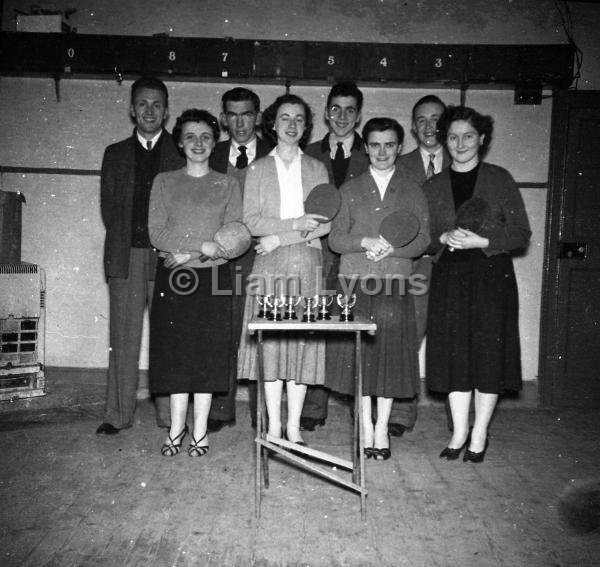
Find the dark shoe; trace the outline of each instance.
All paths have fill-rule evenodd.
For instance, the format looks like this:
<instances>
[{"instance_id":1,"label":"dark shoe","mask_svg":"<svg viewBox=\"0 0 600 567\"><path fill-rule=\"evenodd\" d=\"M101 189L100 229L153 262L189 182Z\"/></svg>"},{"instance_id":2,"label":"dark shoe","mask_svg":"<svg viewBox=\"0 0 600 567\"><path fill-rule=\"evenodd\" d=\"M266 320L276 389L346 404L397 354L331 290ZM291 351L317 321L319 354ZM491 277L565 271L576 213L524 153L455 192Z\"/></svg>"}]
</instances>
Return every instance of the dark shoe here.
<instances>
[{"instance_id":1,"label":"dark shoe","mask_svg":"<svg viewBox=\"0 0 600 567\"><path fill-rule=\"evenodd\" d=\"M170 434L168 434L168 443L164 443L161 448L161 454L164 456L169 456L169 457L177 455L180 451L183 439L188 431L187 424L182 431L174 438L171 438Z\"/></svg>"},{"instance_id":2,"label":"dark shoe","mask_svg":"<svg viewBox=\"0 0 600 567\"><path fill-rule=\"evenodd\" d=\"M373 458L376 460L388 460L391 456L391 449L389 448L374 448L373 451ZM388 442L391 446L390 436L388 431Z\"/></svg>"},{"instance_id":3,"label":"dark shoe","mask_svg":"<svg viewBox=\"0 0 600 567\"><path fill-rule=\"evenodd\" d=\"M256 419L252 419L251 422L251 427L256 430L257 428L257 423Z\"/></svg>"},{"instance_id":4,"label":"dark shoe","mask_svg":"<svg viewBox=\"0 0 600 567\"><path fill-rule=\"evenodd\" d=\"M312 418L301 418L300 423L300 431L314 431L317 426L324 426L326 421L325 418L318 419Z\"/></svg>"},{"instance_id":5,"label":"dark shoe","mask_svg":"<svg viewBox=\"0 0 600 567\"><path fill-rule=\"evenodd\" d=\"M458 459L460 454L465 447L470 443L471 433L470 429L467 438L461 447L457 448L453 448L447 447L440 453L439 458L445 458L448 460L454 460Z\"/></svg>"},{"instance_id":6,"label":"dark shoe","mask_svg":"<svg viewBox=\"0 0 600 567\"><path fill-rule=\"evenodd\" d=\"M396 423L389 423L388 426L388 430L390 435L396 437L401 437L408 429L407 427L402 424Z\"/></svg>"},{"instance_id":7,"label":"dark shoe","mask_svg":"<svg viewBox=\"0 0 600 567\"><path fill-rule=\"evenodd\" d=\"M162 429L166 429L169 430L171 426L169 425L171 424L163 421L158 421L157 419L157 426Z\"/></svg>"},{"instance_id":8,"label":"dark shoe","mask_svg":"<svg viewBox=\"0 0 600 567\"><path fill-rule=\"evenodd\" d=\"M209 445L199 445L206 437L207 433L200 439L196 440L192 434L192 442L189 446L187 452L190 457L199 457L203 456L207 453L209 449Z\"/></svg>"},{"instance_id":9,"label":"dark shoe","mask_svg":"<svg viewBox=\"0 0 600 567\"><path fill-rule=\"evenodd\" d=\"M363 449L364 455L364 456L366 459L373 458L375 453L375 449L372 447L366 447Z\"/></svg>"},{"instance_id":10,"label":"dark shoe","mask_svg":"<svg viewBox=\"0 0 600 567\"><path fill-rule=\"evenodd\" d=\"M212 433L220 431L223 428L227 426L234 426L236 422L235 418L229 420L225 420L207 419L207 431Z\"/></svg>"},{"instance_id":11,"label":"dark shoe","mask_svg":"<svg viewBox=\"0 0 600 567\"><path fill-rule=\"evenodd\" d=\"M112 424L104 422L97 428L96 433L98 435L106 434L107 435L113 435L118 434L120 430L112 425Z\"/></svg>"},{"instance_id":12,"label":"dark shoe","mask_svg":"<svg viewBox=\"0 0 600 567\"><path fill-rule=\"evenodd\" d=\"M485 445L483 451L479 452L474 452L467 449L463 457L463 462L481 463L484 459L488 446L488 440L486 439Z\"/></svg>"}]
</instances>

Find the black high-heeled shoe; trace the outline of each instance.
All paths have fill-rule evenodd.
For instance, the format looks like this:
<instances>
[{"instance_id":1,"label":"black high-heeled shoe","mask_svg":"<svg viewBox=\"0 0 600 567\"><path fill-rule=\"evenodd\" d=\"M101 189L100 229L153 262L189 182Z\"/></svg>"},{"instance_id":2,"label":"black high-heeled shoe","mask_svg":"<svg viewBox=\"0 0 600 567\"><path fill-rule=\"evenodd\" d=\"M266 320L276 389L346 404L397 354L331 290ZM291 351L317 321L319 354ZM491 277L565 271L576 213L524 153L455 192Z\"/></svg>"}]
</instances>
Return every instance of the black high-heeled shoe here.
<instances>
[{"instance_id":1,"label":"black high-heeled shoe","mask_svg":"<svg viewBox=\"0 0 600 567\"><path fill-rule=\"evenodd\" d=\"M373 458L376 460L388 460L391 456L391 450L388 446L388 448L373 448ZM388 436L388 444L391 445L390 436L388 432L387 438Z\"/></svg>"},{"instance_id":2,"label":"black high-heeled shoe","mask_svg":"<svg viewBox=\"0 0 600 567\"><path fill-rule=\"evenodd\" d=\"M164 443L161 448L161 454L164 456L169 456L169 457L177 455L180 451L183 439L187 433L188 429L187 424L183 429L175 438L171 438L170 433L168 435L168 443Z\"/></svg>"},{"instance_id":3,"label":"black high-heeled shoe","mask_svg":"<svg viewBox=\"0 0 600 567\"><path fill-rule=\"evenodd\" d=\"M373 458L376 450L375 451L374 447L365 447L363 450L364 457L367 459Z\"/></svg>"},{"instance_id":4,"label":"black high-heeled shoe","mask_svg":"<svg viewBox=\"0 0 600 567\"><path fill-rule=\"evenodd\" d=\"M484 449L480 452L474 452L467 449L463 457L463 462L481 463L484 459L488 446L488 439L486 438Z\"/></svg>"},{"instance_id":5,"label":"black high-heeled shoe","mask_svg":"<svg viewBox=\"0 0 600 567\"><path fill-rule=\"evenodd\" d=\"M189 446L187 452L190 457L199 457L203 456L207 453L209 449L209 445L200 445L200 443L206 438L207 434L206 432L201 439L197 440L195 439L192 433L192 442Z\"/></svg>"},{"instance_id":6,"label":"black high-heeled shoe","mask_svg":"<svg viewBox=\"0 0 600 567\"><path fill-rule=\"evenodd\" d=\"M447 447L443 449L438 458L445 458L448 460L457 460L459 457L463 449L465 449L470 442L471 432L469 432L467 438L460 448L453 448Z\"/></svg>"}]
</instances>

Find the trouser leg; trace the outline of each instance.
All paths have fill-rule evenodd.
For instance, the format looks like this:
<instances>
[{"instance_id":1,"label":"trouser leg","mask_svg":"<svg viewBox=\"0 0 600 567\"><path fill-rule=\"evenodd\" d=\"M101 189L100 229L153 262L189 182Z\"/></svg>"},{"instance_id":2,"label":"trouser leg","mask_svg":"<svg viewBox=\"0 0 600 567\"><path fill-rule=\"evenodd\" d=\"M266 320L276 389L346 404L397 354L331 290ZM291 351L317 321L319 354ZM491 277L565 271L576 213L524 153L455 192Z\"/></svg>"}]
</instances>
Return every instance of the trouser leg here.
<instances>
[{"instance_id":1,"label":"trouser leg","mask_svg":"<svg viewBox=\"0 0 600 567\"><path fill-rule=\"evenodd\" d=\"M145 249L132 249L130 257L129 276L125 278L109 278L110 324L109 366L107 380L107 390L104 417L104 421L119 429L131 427L135 410L139 377L139 358L144 312L147 302L147 281L144 271Z\"/></svg>"},{"instance_id":2,"label":"trouser leg","mask_svg":"<svg viewBox=\"0 0 600 567\"><path fill-rule=\"evenodd\" d=\"M326 420L328 413L328 408L329 390L323 386L308 386L301 417L318 420Z\"/></svg>"}]
</instances>

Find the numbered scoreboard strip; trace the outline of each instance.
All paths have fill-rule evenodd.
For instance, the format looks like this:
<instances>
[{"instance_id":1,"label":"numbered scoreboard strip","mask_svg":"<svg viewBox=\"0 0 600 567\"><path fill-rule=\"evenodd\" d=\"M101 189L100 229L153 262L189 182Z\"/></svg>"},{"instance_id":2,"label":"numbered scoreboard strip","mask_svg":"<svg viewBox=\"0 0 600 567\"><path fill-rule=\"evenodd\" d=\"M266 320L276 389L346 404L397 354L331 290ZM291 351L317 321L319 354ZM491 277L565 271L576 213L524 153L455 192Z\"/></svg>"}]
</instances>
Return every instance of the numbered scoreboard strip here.
<instances>
[{"instance_id":1,"label":"numbered scoreboard strip","mask_svg":"<svg viewBox=\"0 0 600 567\"><path fill-rule=\"evenodd\" d=\"M201 80L247 78L331 81L343 78L368 81L437 82L469 83L535 81L562 85L571 83L573 67L572 49L567 45L522 46L482 45L449 45L242 40L214 38L191 38L94 35L90 34L45 34L1 32L0 70L4 72L51 73L55 75L130 75L149 74Z\"/></svg>"}]
</instances>

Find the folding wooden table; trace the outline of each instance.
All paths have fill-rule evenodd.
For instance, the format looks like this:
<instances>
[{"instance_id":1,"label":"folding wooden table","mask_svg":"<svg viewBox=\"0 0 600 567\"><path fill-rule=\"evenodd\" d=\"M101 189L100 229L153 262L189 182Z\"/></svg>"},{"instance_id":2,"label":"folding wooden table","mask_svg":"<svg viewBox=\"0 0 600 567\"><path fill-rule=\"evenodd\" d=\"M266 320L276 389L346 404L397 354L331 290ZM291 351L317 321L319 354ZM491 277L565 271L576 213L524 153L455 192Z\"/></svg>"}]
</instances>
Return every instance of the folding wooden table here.
<instances>
[{"instance_id":1,"label":"folding wooden table","mask_svg":"<svg viewBox=\"0 0 600 567\"><path fill-rule=\"evenodd\" d=\"M359 493L360 501L361 519L366 520L366 500L367 490L365 485L364 462L364 442L361 425L362 413L362 382L361 343L362 333L375 334L377 324L365 318L357 317L351 322L340 322L338 316L332 316L331 320L326 321L304 322L297 320L272 321L260 318L253 318L248 324L248 333L258 335L258 355L259 369L257 393L257 435L256 440L255 504L256 518L260 518L261 508L261 487L263 478L266 489L269 485L269 474L268 467L270 450L289 462ZM284 333L289 331L313 333L324 332L336 332L355 333L355 393L353 430L351 451L353 460L348 460L314 449L271 436L266 431L266 420L263 412L264 384L263 333ZM351 481L314 462L316 460L353 472Z\"/></svg>"}]
</instances>

